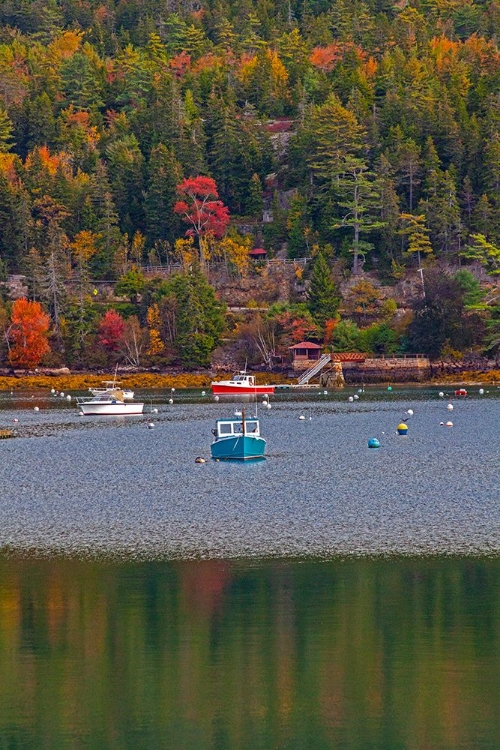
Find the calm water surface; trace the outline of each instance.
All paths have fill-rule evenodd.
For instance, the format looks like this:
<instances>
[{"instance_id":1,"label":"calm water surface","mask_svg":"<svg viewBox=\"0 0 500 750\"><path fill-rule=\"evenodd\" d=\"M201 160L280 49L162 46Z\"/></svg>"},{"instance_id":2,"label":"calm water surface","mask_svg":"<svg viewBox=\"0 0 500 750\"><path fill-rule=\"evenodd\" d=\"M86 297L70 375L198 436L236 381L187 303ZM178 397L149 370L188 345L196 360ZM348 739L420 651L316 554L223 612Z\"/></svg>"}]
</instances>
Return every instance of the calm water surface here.
<instances>
[{"instance_id":1,"label":"calm water surface","mask_svg":"<svg viewBox=\"0 0 500 750\"><path fill-rule=\"evenodd\" d=\"M217 404L197 392L175 393L173 406L165 403L171 393L146 393L147 413L140 418L79 418L75 407L43 394L0 394L0 426L13 426L18 437L0 444L0 749L292 750L497 750L500 746L500 391L455 400L452 414L434 389L372 389L351 405L343 395L294 394L274 397L270 411L259 406L263 434L268 440L268 460L256 464L194 463L195 456L208 456L214 419L233 413L237 404ZM407 437L397 436L395 428L409 407L414 410ZM378 436L383 447L369 451L366 440ZM439 425L452 418L452 429Z\"/></svg>"},{"instance_id":2,"label":"calm water surface","mask_svg":"<svg viewBox=\"0 0 500 750\"><path fill-rule=\"evenodd\" d=\"M182 562L105 563L62 560L29 561L16 558L0 561L0 747L36 750L126 748L133 750L331 750L458 750L498 750L500 743L500 562L496 560L436 559L361 560L295 563L290 561L247 562L218 560Z\"/></svg>"},{"instance_id":3,"label":"calm water surface","mask_svg":"<svg viewBox=\"0 0 500 750\"><path fill-rule=\"evenodd\" d=\"M456 401L451 415L435 390L415 389L390 393L375 390L348 404L347 395L290 399L286 396L273 399L271 410L260 408L262 434L268 439L268 460L256 464L216 463L195 464L196 456L210 456L211 429L216 418L233 413L235 405L178 397L174 405L157 404L158 414L124 418L80 418L74 406L40 400L40 411L5 398L0 418L7 426L17 417L18 439L0 441L0 549L52 551L77 554L116 553L153 558L285 556L384 553L496 553L500 551L500 391ZM395 429L408 408L414 409L407 437L398 436ZM367 439L376 435L383 446L378 450L367 449ZM452 417L453 429L439 426ZM146 428L153 419L155 429Z\"/></svg>"}]
</instances>

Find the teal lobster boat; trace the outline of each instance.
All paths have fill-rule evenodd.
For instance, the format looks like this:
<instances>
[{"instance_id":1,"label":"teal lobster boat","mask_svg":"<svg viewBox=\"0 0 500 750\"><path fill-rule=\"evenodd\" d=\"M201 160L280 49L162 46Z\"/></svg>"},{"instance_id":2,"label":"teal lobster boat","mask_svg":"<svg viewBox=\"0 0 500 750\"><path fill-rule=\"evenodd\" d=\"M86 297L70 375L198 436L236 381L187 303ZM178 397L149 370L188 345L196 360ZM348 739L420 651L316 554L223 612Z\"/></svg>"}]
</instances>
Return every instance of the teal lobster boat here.
<instances>
[{"instance_id":1,"label":"teal lobster boat","mask_svg":"<svg viewBox=\"0 0 500 750\"><path fill-rule=\"evenodd\" d=\"M266 440L260 436L260 426L257 417L247 418L243 409L241 417L222 419L217 420L215 429L211 430L216 438L211 445L211 454L213 459L224 460L253 460L265 458Z\"/></svg>"}]
</instances>

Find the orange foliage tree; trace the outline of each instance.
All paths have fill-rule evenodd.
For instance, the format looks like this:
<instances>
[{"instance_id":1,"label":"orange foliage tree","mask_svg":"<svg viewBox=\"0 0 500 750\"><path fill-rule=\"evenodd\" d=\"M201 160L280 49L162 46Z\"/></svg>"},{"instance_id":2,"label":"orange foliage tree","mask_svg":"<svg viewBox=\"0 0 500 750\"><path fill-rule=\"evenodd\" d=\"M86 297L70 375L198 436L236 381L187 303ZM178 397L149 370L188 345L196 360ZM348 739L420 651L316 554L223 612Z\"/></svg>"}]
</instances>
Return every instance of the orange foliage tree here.
<instances>
[{"instance_id":1,"label":"orange foliage tree","mask_svg":"<svg viewBox=\"0 0 500 750\"><path fill-rule=\"evenodd\" d=\"M10 362L14 365L25 368L32 368L37 366L43 357L50 349L48 341L48 335L50 324L50 318L42 309L41 305L35 301L31 302L24 298L14 301L11 317L11 324L9 332L9 339L11 343L9 355Z\"/></svg>"}]
</instances>

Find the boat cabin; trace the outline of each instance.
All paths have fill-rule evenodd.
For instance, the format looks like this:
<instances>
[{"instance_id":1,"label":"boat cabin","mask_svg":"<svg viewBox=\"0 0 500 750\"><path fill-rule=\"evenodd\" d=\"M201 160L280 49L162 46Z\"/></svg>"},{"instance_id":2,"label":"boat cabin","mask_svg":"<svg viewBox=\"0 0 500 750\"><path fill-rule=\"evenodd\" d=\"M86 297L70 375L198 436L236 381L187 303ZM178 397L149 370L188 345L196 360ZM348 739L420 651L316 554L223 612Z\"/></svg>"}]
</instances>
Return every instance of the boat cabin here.
<instances>
[{"instance_id":1,"label":"boat cabin","mask_svg":"<svg viewBox=\"0 0 500 750\"><path fill-rule=\"evenodd\" d=\"M256 437L260 437L260 428L258 419L254 417L255 418L245 418L244 422L245 426L245 431L243 434L243 422L241 418L219 419L216 423L216 428L212 431L217 440L223 438L227 438L244 434Z\"/></svg>"},{"instance_id":2,"label":"boat cabin","mask_svg":"<svg viewBox=\"0 0 500 750\"><path fill-rule=\"evenodd\" d=\"M234 374L229 382L236 385L255 386L255 376L242 373L238 374Z\"/></svg>"}]
</instances>

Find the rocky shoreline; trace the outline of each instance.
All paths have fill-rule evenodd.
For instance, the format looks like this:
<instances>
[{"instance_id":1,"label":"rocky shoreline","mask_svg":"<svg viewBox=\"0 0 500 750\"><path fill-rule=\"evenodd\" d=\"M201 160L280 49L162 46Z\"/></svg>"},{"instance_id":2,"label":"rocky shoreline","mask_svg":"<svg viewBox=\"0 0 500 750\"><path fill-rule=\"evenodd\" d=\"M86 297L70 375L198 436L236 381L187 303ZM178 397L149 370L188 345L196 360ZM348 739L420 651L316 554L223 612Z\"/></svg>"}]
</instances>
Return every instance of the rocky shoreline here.
<instances>
[{"instance_id":1,"label":"rocky shoreline","mask_svg":"<svg viewBox=\"0 0 500 750\"><path fill-rule=\"evenodd\" d=\"M46 369L31 373L15 372L0 372L0 390L35 390L39 389L74 390L84 390L101 385L103 380L113 380L113 373L72 373L65 367L63 371ZM137 389L202 388L208 388L214 378L221 379L222 373L215 375L211 371L191 373L176 371L158 373L147 371L135 372L126 371L118 373L117 378L124 386ZM472 370L445 370L444 368L433 366L431 377L414 385L473 385L478 384L500 385L500 369ZM296 382L296 377L290 377L282 373L256 372L257 382L272 382L276 384L292 384ZM380 385L385 383L398 384L397 380L385 379L380 381ZM404 385L412 385L407 381Z\"/></svg>"}]
</instances>

